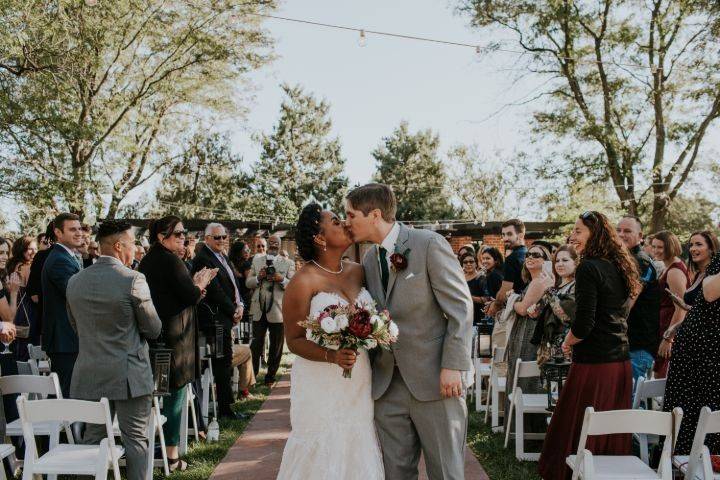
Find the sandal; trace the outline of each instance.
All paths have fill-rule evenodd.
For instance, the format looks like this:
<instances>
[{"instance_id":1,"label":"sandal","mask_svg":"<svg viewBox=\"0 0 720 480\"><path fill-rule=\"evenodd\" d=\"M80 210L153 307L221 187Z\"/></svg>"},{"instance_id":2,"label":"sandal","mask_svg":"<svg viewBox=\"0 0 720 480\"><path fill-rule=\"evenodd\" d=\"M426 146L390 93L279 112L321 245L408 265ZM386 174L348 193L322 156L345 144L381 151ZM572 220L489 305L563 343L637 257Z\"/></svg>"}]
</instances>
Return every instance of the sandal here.
<instances>
[{"instance_id":1,"label":"sandal","mask_svg":"<svg viewBox=\"0 0 720 480\"><path fill-rule=\"evenodd\" d=\"M188 466L187 462L179 458L168 458L168 465L170 473L177 471L185 471Z\"/></svg>"}]
</instances>

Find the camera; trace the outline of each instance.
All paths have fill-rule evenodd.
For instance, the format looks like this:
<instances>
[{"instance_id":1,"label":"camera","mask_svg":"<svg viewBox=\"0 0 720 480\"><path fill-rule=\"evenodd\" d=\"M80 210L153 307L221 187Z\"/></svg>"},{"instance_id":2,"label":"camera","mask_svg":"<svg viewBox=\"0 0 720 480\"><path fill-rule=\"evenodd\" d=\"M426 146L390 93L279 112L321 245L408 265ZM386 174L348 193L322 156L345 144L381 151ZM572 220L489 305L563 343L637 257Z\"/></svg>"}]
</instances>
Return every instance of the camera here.
<instances>
[{"instance_id":1,"label":"camera","mask_svg":"<svg viewBox=\"0 0 720 480\"><path fill-rule=\"evenodd\" d=\"M276 273L276 269L274 265L274 257L268 255L266 259L266 266L265 270L266 274L266 277L273 277Z\"/></svg>"}]
</instances>

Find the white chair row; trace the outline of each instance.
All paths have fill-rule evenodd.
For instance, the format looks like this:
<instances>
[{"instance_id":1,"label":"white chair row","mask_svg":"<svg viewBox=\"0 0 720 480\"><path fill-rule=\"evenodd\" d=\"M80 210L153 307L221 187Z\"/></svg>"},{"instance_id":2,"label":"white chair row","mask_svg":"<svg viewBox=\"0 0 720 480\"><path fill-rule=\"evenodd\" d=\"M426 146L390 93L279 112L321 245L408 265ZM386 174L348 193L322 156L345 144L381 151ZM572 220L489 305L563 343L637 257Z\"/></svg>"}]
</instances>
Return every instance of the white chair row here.
<instances>
[{"instance_id":1,"label":"white chair row","mask_svg":"<svg viewBox=\"0 0 720 480\"><path fill-rule=\"evenodd\" d=\"M501 415L500 394L505 393L507 381L503 367L504 365L505 348L501 347L494 347L490 366L489 383L486 401L485 414L485 424L488 420L489 415L491 419L491 428L493 432L502 431L502 427L499 423L499 418Z\"/></svg>"},{"instance_id":2,"label":"white chair row","mask_svg":"<svg viewBox=\"0 0 720 480\"><path fill-rule=\"evenodd\" d=\"M632 409L638 409L653 410L657 407L662 408L663 401L666 384L666 379L647 380L642 376L638 378L633 399ZM639 445L641 460L647 464L649 463L649 450L651 445L656 445L660 442L660 437L656 435L641 433L635 433L633 436Z\"/></svg>"},{"instance_id":3,"label":"white chair row","mask_svg":"<svg viewBox=\"0 0 720 480\"><path fill-rule=\"evenodd\" d=\"M505 448L507 448L512 426L513 411L516 415L515 426L515 455L518 460L525 461L537 461L540 456L540 452L532 453L524 451L524 439L531 439L541 440L545 438L545 433L524 433L524 418L526 414L539 414L550 415L547 394L524 393L518 383L520 379L538 377L540 376L540 369L536 361L523 361L517 358L511 392L508 394L509 408L507 415L505 434Z\"/></svg>"}]
</instances>

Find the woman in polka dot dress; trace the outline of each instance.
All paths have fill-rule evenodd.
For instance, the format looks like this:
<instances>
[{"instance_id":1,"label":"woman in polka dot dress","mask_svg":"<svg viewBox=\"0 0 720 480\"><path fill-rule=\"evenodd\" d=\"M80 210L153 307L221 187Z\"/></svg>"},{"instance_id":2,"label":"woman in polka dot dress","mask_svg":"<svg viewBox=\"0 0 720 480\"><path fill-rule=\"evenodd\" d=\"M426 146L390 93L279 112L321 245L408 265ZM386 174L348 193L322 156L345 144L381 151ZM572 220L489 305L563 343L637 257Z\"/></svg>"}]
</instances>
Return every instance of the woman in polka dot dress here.
<instances>
[{"instance_id":1,"label":"woman in polka dot dress","mask_svg":"<svg viewBox=\"0 0 720 480\"><path fill-rule=\"evenodd\" d=\"M707 406L713 411L720 410L720 301L717 294L720 289L720 254L716 254L707 269L702 292L698 297L678 331L673 347L665 395L664 410L669 412L676 407L682 407L684 415L675 449L677 455L688 455L691 448L701 407ZM714 434L707 437L706 442L712 454L720 454L720 435Z\"/></svg>"}]
</instances>

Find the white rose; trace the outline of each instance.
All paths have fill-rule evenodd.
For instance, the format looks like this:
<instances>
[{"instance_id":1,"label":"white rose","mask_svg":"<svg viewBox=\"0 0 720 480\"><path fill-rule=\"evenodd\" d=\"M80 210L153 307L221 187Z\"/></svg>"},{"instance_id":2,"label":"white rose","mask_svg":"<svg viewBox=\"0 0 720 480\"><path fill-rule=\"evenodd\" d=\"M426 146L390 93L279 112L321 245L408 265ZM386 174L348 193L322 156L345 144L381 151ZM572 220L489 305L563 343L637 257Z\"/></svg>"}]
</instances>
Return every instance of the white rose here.
<instances>
[{"instance_id":1,"label":"white rose","mask_svg":"<svg viewBox=\"0 0 720 480\"><path fill-rule=\"evenodd\" d=\"M366 343L366 348L369 349L373 349L377 347L377 341L373 339L369 339Z\"/></svg>"},{"instance_id":2,"label":"white rose","mask_svg":"<svg viewBox=\"0 0 720 480\"><path fill-rule=\"evenodd\" d=\"M343 314L342 314L335 317L335 322L336 320L338 330L342 330L346 328L349 324L349 320L347 316Z\"/></svg>"},{"instance_id":3,"label":"white rose","mask_svg":"<svg viewBox=\"0 0 720 480\"><path fill-rule=\"evenodd\" d=\"M396 323L391 321L388 328L389 330L389 334L393 337L397 337L399 334L399 329L396 324Z\"/></svg>"},{"instance_id":4,"label":"white rose","mask_svg":"<svg viewBox=\"0 0 720 480\"><path fill-rule=\"evenodd\" d=\"M338 331L337 327L337 323L334 318L330 317L325 317L321 322L321 327L325 332L329 334Z\"/></svg>"},{"instance_id":5,"label":"white rose","mask_svg":"<svg viewBox=\"0 0 720 480\"><path fill-rule=\"evenodd\" d=\"M382 326L382 319L377 315L372 315L370 319L371 324L379 324L379 326Z\"/></svg>"}]
</instances>

